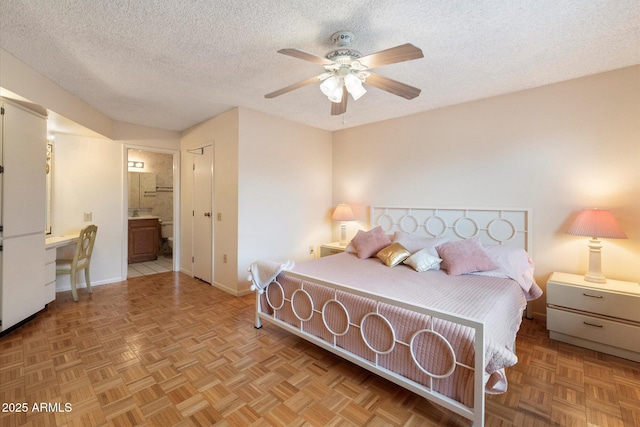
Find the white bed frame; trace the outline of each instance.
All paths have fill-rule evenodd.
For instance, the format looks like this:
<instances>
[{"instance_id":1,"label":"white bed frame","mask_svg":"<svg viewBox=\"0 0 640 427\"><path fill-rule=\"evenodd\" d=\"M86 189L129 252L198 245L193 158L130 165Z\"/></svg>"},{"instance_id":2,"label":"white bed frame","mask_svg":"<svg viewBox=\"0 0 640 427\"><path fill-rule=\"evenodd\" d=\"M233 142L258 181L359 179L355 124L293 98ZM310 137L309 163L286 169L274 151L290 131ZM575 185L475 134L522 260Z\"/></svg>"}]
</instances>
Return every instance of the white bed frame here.
<instances>
[{"instance_id":1,"label":"white bed frame","mask_svg":"<svg viewBox=\"0 0 640 427\"><path fill-rule=\"evenodd\" d=\"M302 318L293 310L300 321L300 327L293 326L275 317L277 312L287 301L290 305L295 296L300 292L310 299L309 294L303 288L295 291L290 299L285 298L280 284L276 280L266 286L276 285L282 293L282 305L276 307L266 298L274 314L262 313L260 293L256 292L256 329L261 327L261 320L270 322L360 366L472 421L474 426L480 427L484 426L485 411L484 372L486 344L484 324L475 320L393 300L380 295L362 291L355 291L340 284L288 271L287 275L360 296L376 301L377 305L386 304L406 309L471 328L475 334L475 356L474 365L477 369L459 363L455 358L450 371L443 375L430 374L413 358L419 369L432 379L450 376L457 367L473 370L474 386L474 405L470 407L437 392L431 387L426 387L378 365L378 354L385 354L390 351L380 351L371 347L364 336L361 326L349 322L349 326L360 329L363 342L377 355L373 362L353 354L336 345L336 337L342 335L344 331L332 331L323 318L324 325L333 336L333 342L326 341L303 330L303 323L309 319ZM380 225L387 234L399 231L430 237L448 237L454 241L477 236L484 245L505 245L523 248L532 255L531 232L531 209L471 208L431 208L371 206L370 228ZM415 331L410 343L395 340L393 346L398 345L408 346L413 357L413 338L422 333L434 334L444 341L453 354L451 346L443 336L432 330ZM312 308L314 314L323 315L326 304L321 308Z\"/></svg>"}]
</instances>

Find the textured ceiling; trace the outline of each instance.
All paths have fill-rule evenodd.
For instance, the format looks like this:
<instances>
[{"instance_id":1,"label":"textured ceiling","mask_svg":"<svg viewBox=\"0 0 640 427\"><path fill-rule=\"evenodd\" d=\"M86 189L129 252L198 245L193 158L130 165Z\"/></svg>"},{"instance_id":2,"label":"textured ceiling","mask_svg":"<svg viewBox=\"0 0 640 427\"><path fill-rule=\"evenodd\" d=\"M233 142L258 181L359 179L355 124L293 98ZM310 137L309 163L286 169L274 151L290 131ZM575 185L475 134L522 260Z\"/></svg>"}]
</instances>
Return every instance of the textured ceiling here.
<instances>
[{"instance_id":1,"label":"textured ceiling","mask_svg":"<svg viewBox=\"0 0 640 427\"><path fill-rule=\"evenodd\" d=\"M115 120L180 131L239 105L320 128L335 130L611 70L640 63L640 0L328 0L313 2L306 0L154 0L2 0L0 7L0 46L74 95ZM348 30L356 34L352 46L364 55L409 42L423 50L425 58L375 69L377 73L422 89L421 96L409 101L372 87L359 101L350 100L346 116L330 116L330 103L315 83L273 99L264 99L265 94L321 73L321 66L276 53L279 48L296 48L322 56L333 47L328 37L337 30Z\"/></svg>"}]
</instances>

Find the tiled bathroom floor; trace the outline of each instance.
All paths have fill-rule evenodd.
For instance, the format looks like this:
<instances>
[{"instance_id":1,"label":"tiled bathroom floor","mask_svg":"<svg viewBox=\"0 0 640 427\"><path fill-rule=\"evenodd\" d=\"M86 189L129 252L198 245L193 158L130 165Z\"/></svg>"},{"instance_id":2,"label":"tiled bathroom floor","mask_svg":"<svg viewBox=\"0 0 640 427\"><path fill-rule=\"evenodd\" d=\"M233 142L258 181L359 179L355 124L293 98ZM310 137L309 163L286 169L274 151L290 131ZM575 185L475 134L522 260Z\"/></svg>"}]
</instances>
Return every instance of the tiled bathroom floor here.
<instances>
[{"instance_id":1,"label":"tiled bathroom floor","mask_svg":"<svg viewBox=\"0 0 640 427\"><path fill-rule=\"evenodd\" d=\"M130 264L128 266L127 278L130 278L148 275L172 271L173 267L173 260L171 255L160 255L157 260Z\"/></svg>"}]
</instances>

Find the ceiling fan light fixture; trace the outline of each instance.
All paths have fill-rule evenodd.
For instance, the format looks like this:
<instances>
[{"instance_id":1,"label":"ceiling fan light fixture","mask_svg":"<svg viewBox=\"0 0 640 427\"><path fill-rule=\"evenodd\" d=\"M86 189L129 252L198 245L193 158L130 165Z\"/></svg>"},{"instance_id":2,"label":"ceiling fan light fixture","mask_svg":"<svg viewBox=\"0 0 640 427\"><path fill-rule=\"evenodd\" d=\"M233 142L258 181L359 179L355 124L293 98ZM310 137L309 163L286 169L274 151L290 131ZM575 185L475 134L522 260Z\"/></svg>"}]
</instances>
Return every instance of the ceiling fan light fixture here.
<instances>
[{"instance_id":1,"label":"ceiling fan light fixture","mask_svg":"<svg viewBox=\"0 0 640 427\"><path fill-rule=\"evenodd\" d=\"M348 91L352 96L354 100L358 100L361 97L366 93L366 89L363 87L362 82L355 74L351 73L344 78L345 85Z\"/></svg>"},{"instance_id":2,"label":"ceiling fan light fixture","mask_svg":"<svg viewBox=\"0 0 640 427\"><path fill-rule=\"evenodd\" d=\"M343 93L342 84L340 84L338 88L337 86L333 91L328 97L328 99L332 102L337 103L341 103L342 101Z\"/></svg>"},{"instance_id":3,"label":"ceiling fan light fixture","mask_svg":"<svg viewBox=\"0 0 640 427\"><path fill-rule=\"evenodd\" d=\"M322 84L320 85L320 89L325 96L330 97L336 89L340 89L341 93L342 84L341 80L334 75L324 80Z\"/></svg>"}]
</instances>

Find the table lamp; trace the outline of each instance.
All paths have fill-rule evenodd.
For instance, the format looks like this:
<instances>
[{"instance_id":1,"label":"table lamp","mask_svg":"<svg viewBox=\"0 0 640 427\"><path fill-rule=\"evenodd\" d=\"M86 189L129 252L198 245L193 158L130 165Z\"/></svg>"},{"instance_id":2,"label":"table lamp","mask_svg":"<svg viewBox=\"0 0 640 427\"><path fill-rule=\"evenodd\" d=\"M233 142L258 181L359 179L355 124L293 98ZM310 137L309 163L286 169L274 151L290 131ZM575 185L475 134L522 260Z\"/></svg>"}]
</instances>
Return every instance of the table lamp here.
<instances>
[{"instance_id":1,"label":"table lamp","mask_svg":"<svg viewBox=\"0 0 640 427\"><path fill-rule=\"evenodd\" d=\"M602 274L601 263L601 251L602 245L599 238L608 238L621 239L628 238L609 210L593 209L583 209L574 220L567 231L568 234L591 237L589 244L589 272L585 275L584 280L596 283L606 283L606 277Z\"/></svg>"},{"instance_id":2,"label":"table lamp","mask_svg":"<svg viewBox=\"0 0 640 427\"><path fill-rule=\"evenodd\" d=\"M346 237L346 221L351 221L355 219L355 217L351 208L348 204L339 204L335 209L332 215L332 220L341 221L340 230L341 228L341 235L340 246L347 246Z\"/></svg>"}]
</instances>

